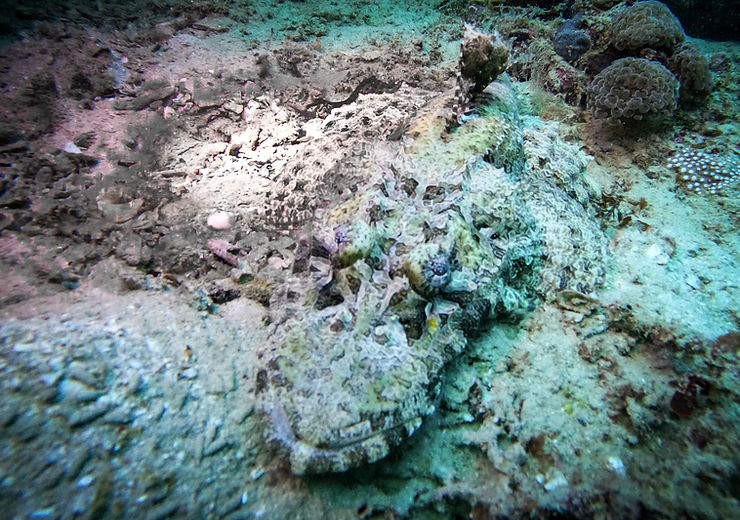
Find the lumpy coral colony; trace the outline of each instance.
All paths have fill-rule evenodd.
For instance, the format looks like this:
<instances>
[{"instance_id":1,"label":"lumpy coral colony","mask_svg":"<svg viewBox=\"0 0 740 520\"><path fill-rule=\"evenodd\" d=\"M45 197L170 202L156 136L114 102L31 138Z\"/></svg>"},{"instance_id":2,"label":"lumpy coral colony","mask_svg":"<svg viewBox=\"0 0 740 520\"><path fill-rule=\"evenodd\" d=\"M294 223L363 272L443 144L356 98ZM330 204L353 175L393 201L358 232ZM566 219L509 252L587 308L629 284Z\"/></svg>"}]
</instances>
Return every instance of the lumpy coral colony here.
<instances>
[{"instance_id":1,"label":"lumpy coral colony","mask_svg":"<svg viewBox=\"0 0 740 520\"><path fill-rule=\"evenodd\" d=\"M536 141L526 137L539 129L525 129L518 112L516 95L508 83L497 81L484 88L501 70L504 62L494 40L469 29L464 40L457 95L441 97L431 105L439 107L411 123L408 141L376 144L366 175L372 188L318 215L308 267L291 286L296 302L289 319L277 328L271 345L262 352L257 391L270 439L286 452L295 474L341 471L380 459L419 427L424 417L434 412L446 363L462 352L486 320L516 320L540 299L566 288L589 294L604 281L607 241L589 209L588 185L583 177L587 158L576 147L559 140L551 152L559 156L526 163L529 155L538 153ZM455 104L472 95L478 113L459 119ZM480 79L465 67L474 60L489 71ZM551 161L570 166L553 175Z\"/></svg>"},{"instance_id":2,"label":"lumpy coral colony","mask_svg":"<svg viewBox=\"0 0 740 520\"><path fill-rule=\"evenodd\" d=\"M646 118L655 118L671 116L679 104L693 104L702 102L711 91L712 81L708 60L692 44L684 42L685 36L679 21L663 3L655 1L643 1L630 6L617 7L611 18L610 36L613 47L619 52L626 55L605 68L595 77L588 90L588 106L595 117L605 119L610 122L625 123ZM652 56L648 60L643 55Z\"/></svg>"},{"instance_id":3,"label":"lumpy coral colony","mask_svg":"<svg viewBox=\"0 0 740 520\"><path fill-rule=\"evenodd\" d=\"M672 113L677 108L679 83L670 71L658 62L640 58L624 58L615 61L598 74L591 84L588 105L594 116L612 121L638 120L651 117L662 116Z\"/></svg>"}]
</instances>

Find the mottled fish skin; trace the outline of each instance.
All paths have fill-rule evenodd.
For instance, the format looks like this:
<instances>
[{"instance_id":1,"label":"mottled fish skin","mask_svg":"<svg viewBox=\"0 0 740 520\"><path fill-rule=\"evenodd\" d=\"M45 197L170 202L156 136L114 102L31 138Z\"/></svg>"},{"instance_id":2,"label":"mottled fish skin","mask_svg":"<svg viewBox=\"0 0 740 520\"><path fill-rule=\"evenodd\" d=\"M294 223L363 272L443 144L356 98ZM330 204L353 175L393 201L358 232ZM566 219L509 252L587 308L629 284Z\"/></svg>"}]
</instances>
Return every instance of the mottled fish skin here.
<instances>
[{"instance_id":1,"label":"mottled fish skin","mask_svg":"<svg viewBox=\"0 0 740 520\"><path fill-rule=\"evenodd\" d=\"M390 450L416 431L424 418L435 410L445 364L466 349L469 340L489 318L522 315L542 296L539 270L547 261L547 229L536 217L537 209L529 203L560 206L577 205L559 190L546 184L542 190L522 180L525 159L510 88L499 84L493 110L464 124L440 142L417 130L415 140L405 143L386 143L376 146L367 185L376 186L318 217L316 236L326 247L329 260L317 258L314 264L331 273L300 281L302 303L291 318L277 328L271 345L260 354L263 364L258 373L257 395L267 426L267 437L287 453L295 475L343 471L384 458ZM440 116L431 110L432 119L412 126L440 132Z\"/></svg>"}]
</instances>

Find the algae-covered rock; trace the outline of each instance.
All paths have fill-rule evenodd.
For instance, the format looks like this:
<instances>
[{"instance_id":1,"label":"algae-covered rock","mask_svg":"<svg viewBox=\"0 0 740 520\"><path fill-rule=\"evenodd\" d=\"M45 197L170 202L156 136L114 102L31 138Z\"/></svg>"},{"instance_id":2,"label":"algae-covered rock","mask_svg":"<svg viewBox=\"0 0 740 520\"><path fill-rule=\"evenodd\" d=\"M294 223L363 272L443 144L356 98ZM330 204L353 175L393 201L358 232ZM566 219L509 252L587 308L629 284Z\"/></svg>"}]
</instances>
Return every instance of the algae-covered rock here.
<instances>
[{"instance_id":1,"label":"algae-covered rock","mask_svg":"<svg viewBox=\"0 0 740 520\"><path fill-rule=\"evenodd\" d=\"M483 33L468 24L465 30L464 38L461 48L461 74L463 78L471 82L470 93L480 93L484 88L498 77L508 66L509 48L498 35L491 36Z\"/></svg>"},{"instance_id":2,"label":"algae-covered rock","mask_svg":"<svg viewBox=\"0 0 740 520\"><path fill-rule=\"evenodd\" d=\"M570 20L566 20L558 29L553 43L555 52L570 63L574 62L586 52L590 49L592 43L588 33L578 26L583 21L583 16L579 15Z\"/></svg>"},{"instance_id":3,"label":"algae-covered rock","mask_svg":"<svg viewBox=\"0 0 740 520\"><path fill-rule=\"evenodd\" d=\"M680 82L679 96L681 104L690 106L699 104L707 100L713 86L713 80L707 57L694 44L684 43L677 47L674 53L671 57L669 65Z\"/></svg>"}]
</instances>

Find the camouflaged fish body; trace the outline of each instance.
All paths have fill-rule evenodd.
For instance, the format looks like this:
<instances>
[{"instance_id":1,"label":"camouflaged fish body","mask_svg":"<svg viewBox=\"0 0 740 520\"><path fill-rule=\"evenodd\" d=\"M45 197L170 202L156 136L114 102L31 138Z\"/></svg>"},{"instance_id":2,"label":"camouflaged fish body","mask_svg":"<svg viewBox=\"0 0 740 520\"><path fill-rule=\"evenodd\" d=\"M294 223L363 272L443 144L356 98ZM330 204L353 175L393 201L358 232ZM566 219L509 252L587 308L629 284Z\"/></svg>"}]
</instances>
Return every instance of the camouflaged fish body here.
<instances>
[{"instance_id":1,"label":"camouflaged fish body","mask_svg":"<svg viewBox=\"0 0 740 520\"><path fill-rule=\"evenodd\" d=\"M302 294L303 301L295 316L279 327L273 344L262 355L265 365L258 373L258 394L269 429L268 436L287 451L294 474L343 471L381 458L418 428L423 418L434 411L445 364L464 350L469 339L491 318L519 315L532 308L543 292L540 270L549 266L548 245L589 218L581 206L556 186L525 180L525 154L513 93L503 83L493 83L487 111L439 139L445 122L441 111L411 125L415 139L404 146L396 143L379 144L374 150L368 190L320 216L316 234L326 253L312 258L314 284ZM577 224L563 228L539 222L540 204L576 215ZM595 256L582 261L594 263L605 250L603 243Z\"/></svg>"}]
</instances>

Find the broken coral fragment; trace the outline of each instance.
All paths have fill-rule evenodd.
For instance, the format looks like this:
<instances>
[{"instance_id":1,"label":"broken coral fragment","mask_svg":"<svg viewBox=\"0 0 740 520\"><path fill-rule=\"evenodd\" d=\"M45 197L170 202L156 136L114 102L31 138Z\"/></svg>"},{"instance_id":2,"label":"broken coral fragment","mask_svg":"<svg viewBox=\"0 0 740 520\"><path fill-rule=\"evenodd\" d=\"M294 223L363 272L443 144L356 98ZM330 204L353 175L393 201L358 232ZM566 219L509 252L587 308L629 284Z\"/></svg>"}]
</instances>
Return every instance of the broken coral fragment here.
<instances>
[{"instance_id":1,"label":"broken coral fragment","mask_svg":"<svg viewBox=\"0 0 740 520\"><path fill-rule=\"evenodd\" d=\"M210 239L208 243L209 250L215 255L230 265L237 267L239 266L239 262L237 254L242 250L239 247L223 239Z\"/></svg>"}]
</instances>

